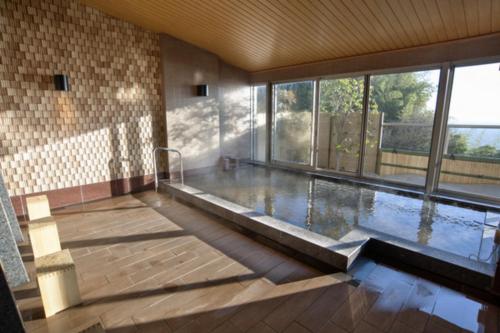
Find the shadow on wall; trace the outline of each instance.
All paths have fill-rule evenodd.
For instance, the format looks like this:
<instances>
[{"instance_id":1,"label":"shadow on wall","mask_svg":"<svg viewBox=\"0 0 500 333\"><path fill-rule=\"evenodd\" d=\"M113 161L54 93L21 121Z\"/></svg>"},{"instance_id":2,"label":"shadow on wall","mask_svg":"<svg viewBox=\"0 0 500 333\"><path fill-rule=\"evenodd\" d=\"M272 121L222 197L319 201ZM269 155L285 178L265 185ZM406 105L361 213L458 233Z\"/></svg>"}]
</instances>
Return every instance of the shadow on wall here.
<instances>
[{"instance_id":1,"label":"shadow on wall","mask_svg":"<svg viewBox=\"0 0 500 333\"><path fill-rule=\"evenodd\" d=\"M126 122L116 123L112 123L108 132L111 151L111 157L108 164L110 179L120 179L140 176L154 174L152 151L155 147L164 145L163 140L163 125L155 126L154 124L158 123L158 119L154 119L152 114L141 115L135 114ZM117 195L129 192L133 190L130 183L124 182L117 182L111 187L112 195ZM158 156L157 163L159 174L167 171L166 156Z\"/></svg>"},{"instance_id":2,"label":"shadow on wall","mask_svg":"<svg viewBox=\"0 0 500 333\"><path fill-rule=\"evenodd\" d=\"M220 130L221 152L223 156L228 155L240 158L250 158L251 154L251 120L250 99L251 91L246 73L234 67L222 63L220 67L220 73L221 81L219 85L219 95L221 111L220 114Z\"/></svg>"},{"instance_id":3,"label":"shadow on wall","mask_svg":"<svg viewBox=\"0 0 500 333\"><path fill-rule=\"evenodd\" d=\"M143 187L142 178L135 184L122 179L153 174L152 157L152 147L162 144L164 129L159 104L149 100L145 106L144 101L151 97L139 96L124 100L115 99L113 102L119 105L114 107L78 104L77 91L69 92L53 92L58 95L50 109L43 112L31 112L34 116L31 121L25 122L24 117L9 117L9 110L0 120L17 128L22 123L33 137L14 147L10 143L15 143L17 134L2 132L2 147L6 141L2 157L2 167L9 175L9 188L18 215L24 215L23 204L26 195L64 189L65 194L58 194L57 198L49 196L49 200L57 206L63 206L101 198L130 191L132 187ZM166 171L164 162L158 170ZM92 189L87 188L89 184L95 184ZM23 111L28 118L28 111Z\"/></svg>"},{"instance_id":4,"label":"shadow on wall","mask_svg":"<svg viewBox=\"0 0 500 333\"><path fill-rule=\"evenodd\" d=\"M168 142L169 147L180 149L183 155L185 169L192 169L214 165L217 161L220 154L219 129L219 105L215 98L209 97L199 101L194 102L190 105L186 105L167 112L168 112L167 128ZM170 161L171 170L178 170L179 166L179 162L177 158L173 157Z\"/></svg>"},{"instance_id":5,"label":"shadow on wall","mask_svg":"<svg viewBox=\"0 0 500 333\"><path fill-rule=\"evenodd\" d=\"M250 157L250 87L248 73L242 70L226 64L212 53L166 35L160 35L160 44L162 63L162 73L164 85L164 102L166 107L167 127L167 139L169 147L181 150L184 156L184 166L185 170L211 167L217 164L221 156L228 154L240 157ZM209 97L197 97L193 88L199 84L207 84L209 89ZM170 172L179 170L179 163L176 157L171 156Z\"/></svg>"},{"instance_id":6,"label":"shadow on wall","mask_svg":"<svg viewBox=\"0 0 500 333\"><path fill-rule=\"evenodd\" d=\"M241 158L248 158L250 154L250 119L249 88L241 88L233 91L229 94L223 94L223 101L219 102L216 97L200 98L193 98L192 104L185 103L180 107L167 111L167 131L169 147L180 149L183 154L185 170L214 166L218 163L221 156L230 155ZM173 155L170 159L170 171L179 171L179 162L177 158Z\"/></svg>"}]
</instances>

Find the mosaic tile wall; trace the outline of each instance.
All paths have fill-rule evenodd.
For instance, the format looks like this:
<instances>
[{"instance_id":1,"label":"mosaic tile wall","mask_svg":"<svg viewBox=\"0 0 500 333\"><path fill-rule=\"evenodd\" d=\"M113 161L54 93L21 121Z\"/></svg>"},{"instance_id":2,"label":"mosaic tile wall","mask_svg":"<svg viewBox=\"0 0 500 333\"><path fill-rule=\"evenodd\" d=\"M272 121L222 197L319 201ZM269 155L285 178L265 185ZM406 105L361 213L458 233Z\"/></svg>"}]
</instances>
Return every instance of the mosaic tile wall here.
<instances>
[{"instance_id":1,"label":"mosaic tile wall","mask_svg":"<svg viewBox=\"0 0 500 333\"><path fill-rule=\"evenodd\" d=\"M164 118L161 114L159 36L128 23L120 21L71 0L19 1L1 0L0 5L0 163L10 195L21 195L144 175L153 174L151 150L164 139ZM68 74L71 88L69 92L54 91L53 74Z\"/></svg>"}]
</instances>

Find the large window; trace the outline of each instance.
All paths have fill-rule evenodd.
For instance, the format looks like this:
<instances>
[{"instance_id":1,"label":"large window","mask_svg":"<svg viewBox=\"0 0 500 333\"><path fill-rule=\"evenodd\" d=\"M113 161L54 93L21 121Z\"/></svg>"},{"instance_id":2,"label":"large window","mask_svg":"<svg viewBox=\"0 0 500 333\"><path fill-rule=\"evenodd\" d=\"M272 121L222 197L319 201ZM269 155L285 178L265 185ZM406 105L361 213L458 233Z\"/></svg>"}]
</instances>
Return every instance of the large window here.
<instances>
[{"instance_id":1,"label":"large window","mask_svg":"<svg viewBox=\"0 0 500 333\"><path fill-rule=\"evenodd\" d=\"M500 199L500 63L455 68L451 96L446 137L439 181L439 189L464 192L497 198Z\"/></svg>"},{"instance_id":2,"label":"large window","mask_svg":"<svg viewBox=\"0 0 500 333\"><path fill-rule=\"evenodd\" d=\"M273 160L291 163L305 164L309 165L311 161L312 124L314 104L314 81L299 82L278 84L273 85Z\"/></svg>"},{"instance_id":3,"label":"large window","mask_svg":"<svg viewBox=\"0 0 500 333\"><path fill-rule=\"evenodd\" d=\"M422 71L380 75L372 75L370 81L369 109L366 133L364 164L364 175L402 183L424 186L426 180L428 161L430 150L438 84L440 70Z\"/></svg>"},{"instance_id":4,"label":"large window","mask_svg":"<svg viewBox=\"0 0 500 333\"><path fill-rule=\"evenodd\" d=\"M356 78L349 78L326 80L320 80L320 93L318 127L318 152L317 163L318 167L343 172L357 173L359 164L361 131L363 116L364 77L358 77Z\"/></svg>"},{"instance_id":5,"label":"large window","mask_svg":"<svg viewBox=\"0 0 500 333\"><path fill-rule=\"evenodd\" d=\"M267 132L266 127L267 93L267 85L252 86L251 112L252 116L252 158L257 161L266 162L266 154Z\"/></svg>"},{"instance_id":6,"label":"large window","mask_svg":"<svg viewBox=\"0 0 500 333\"><path fill-rule=\"evenodd\" d=\"M266 161L266 148L271 147L270 161L297 165L312 166L313 156L316 168L397 184L424 187L429 191L441 191L474 195L479 198L500 200L500 63L472 66L458 66L448 72L448 66L442 72L443 84L449 73L452 85L443 85L447 90L441 92L444 119L439 112L439 124L434 125L441 69L435 69L360 76L281 83L272 85L272 126L266 125L267 100L266 85L256 86L252 89L253 160ZM437 163L428 171L431 152ZM272 127L271 136L266 131L266 127ZM365 82L370 82L369 87L365 87ZM266 143L269 136L272 143ZM433 146L433 138L438 139ZM315 100L316 92L319 99Z\"/></svg>"},{"instance_id":7,"label":"large window","mask_svg":"<svg viewBox=\"0 0 500 333\"><path fill-rule=\"evenodd\" d=\"M424 186L426 178L430 152L437 92L439 80L439 70L424 71L379 75L371 75L368 119L366 133L364 164L364 175L402 183Z\"/></svg>"}]
</instances>

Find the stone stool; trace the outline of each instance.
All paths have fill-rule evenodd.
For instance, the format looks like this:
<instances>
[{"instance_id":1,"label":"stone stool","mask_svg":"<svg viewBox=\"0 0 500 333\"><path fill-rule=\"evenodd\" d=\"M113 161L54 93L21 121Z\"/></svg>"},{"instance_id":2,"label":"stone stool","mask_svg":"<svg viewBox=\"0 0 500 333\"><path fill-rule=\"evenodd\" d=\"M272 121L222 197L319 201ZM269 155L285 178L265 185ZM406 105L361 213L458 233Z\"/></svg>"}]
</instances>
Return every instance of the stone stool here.
<instances>
[{"instance_id":1,"label":"stone stool","mask_svg":"<svg viewBox=\"0 0 500 333\"><path fill-rule=\"evenodd\" d=\"M69 250L66 249L61 251L35 259L36 273L42 301L46 317L51 316L60 311L81 303L81 298L77 280L77 276L74 263Z\"/></svg>"},{"instance_id":2,"label":"stone stool","mask_svg":"<svg viewBox=\"0 0 500 333\"><path fill-rule=\"evenodd\" d=\"M48 199L46 195L41 195L37 196L34 196L26 198L27 208L29 218L31 221L51 216L50 207Z\"/></svg>"},{"instance_id":3,"label":"stone stool","mask_svg":"<svg viewBox=\"0 0 500 333\"><path fill-rule=\"evenodd\" d=\"M36 220L36 221L28 223L28 230L29 236L33 251L34 258L40 257L60 251L61 251L60 239L59 238L57 226L55 220L51 217L47 217L45 218Z\"/></svg>"}]
</instances>

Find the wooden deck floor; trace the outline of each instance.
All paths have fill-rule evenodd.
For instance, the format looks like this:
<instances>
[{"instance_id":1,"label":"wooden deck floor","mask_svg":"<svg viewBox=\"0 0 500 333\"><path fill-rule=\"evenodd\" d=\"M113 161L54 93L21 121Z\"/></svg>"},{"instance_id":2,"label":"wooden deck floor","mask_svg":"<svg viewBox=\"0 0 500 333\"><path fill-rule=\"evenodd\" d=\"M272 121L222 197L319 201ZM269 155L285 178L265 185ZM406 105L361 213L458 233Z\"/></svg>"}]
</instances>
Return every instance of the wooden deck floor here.
<instances>
[{"instance_id":1,"label":"wooden deck floor","mask_svg":"<svg viewBox=\"0 0 500 333\"><path fill-rule=\"evenodd\" d=\"M44 319L36 283L31 283L15 291L28 332L69 332L76 328L85 326L99 318L108 332L316 332L498 332L500 323L498 307L468 298L464 295L408 274L368 261L355 270L362 283L355 282L345 273L325 274L252 240L220 223L215 217L171 199L162 193L146 192L96 202L80 207L62 209L55 212L63 248L69 248L76 263L83 304L60 313L48 319ZM33 263L27 245L21 248L33 279Z\"/></svg>"}]
</instances>

